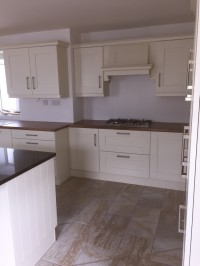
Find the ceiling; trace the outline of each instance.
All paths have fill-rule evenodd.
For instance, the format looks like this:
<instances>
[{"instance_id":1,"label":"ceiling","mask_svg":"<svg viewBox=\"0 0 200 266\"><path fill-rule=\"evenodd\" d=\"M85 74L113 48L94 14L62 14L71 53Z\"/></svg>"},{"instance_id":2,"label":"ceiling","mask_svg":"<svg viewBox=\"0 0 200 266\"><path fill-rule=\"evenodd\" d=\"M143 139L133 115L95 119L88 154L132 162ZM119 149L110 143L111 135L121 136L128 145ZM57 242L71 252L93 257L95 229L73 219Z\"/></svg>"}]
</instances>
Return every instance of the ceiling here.
<instances>
[{"instance_id":1,"label":"ceiling","mask_svg":"<svg viewBox=\"0 0 200 266\"><path fill-rule=\"evenodd\" d=\"M190 0L0 0L0 35L4 35L28 32L56 29L69 28L78 32L101 31L116 29L124 29L138 27L189 22L194 21L194 17L190 9Z\"/></svg>"}]
</instances>

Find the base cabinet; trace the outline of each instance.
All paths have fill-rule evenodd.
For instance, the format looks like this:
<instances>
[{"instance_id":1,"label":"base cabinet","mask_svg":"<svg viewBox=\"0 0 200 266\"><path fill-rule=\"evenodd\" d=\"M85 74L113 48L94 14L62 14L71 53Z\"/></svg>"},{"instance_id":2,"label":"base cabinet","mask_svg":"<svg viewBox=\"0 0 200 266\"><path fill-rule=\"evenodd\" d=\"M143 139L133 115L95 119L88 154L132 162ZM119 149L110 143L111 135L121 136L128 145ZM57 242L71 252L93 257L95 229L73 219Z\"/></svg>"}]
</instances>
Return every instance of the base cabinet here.
<instances>
[{"instance_id":1,"label":"base cabinet","mask_svg":"<svg viewBox=\"0 0 200 266\"><path fill-rule=\"evenodd\" d=\"M106 173L116 174L120 174L132 176L139 177L149 178L149 155L128 154L126 153L106 152L100 152L100 171Z\"/></svg>"},{"instance_id":2,"label":"base cabinet","mask_svg":"<svg viewBox=\"0 0 200 266\"><path fill-rule=\"evenodd\" d=\"M59 185L69 177L69 161L68 138L68 129L64 129L54 132L37 131L23 130L12 130L12 136L13 148L20 149L28 150L43 151L52 152L56 152L55 163L55 167L56 185Z\"/></svg>"},{"instance_id":3,"label":"base cabinet","mask_svg":"<svg viewBox=\"0 0 200 266\"><path fill-rule=\"evenodd\" d=\"M151 142L150 165L150 178L169 181L178 182L185 182L181 177L181 166L182 144L182 133L178 133L152 132L151 135Z\"/></svg>"},{"instance_id":4,"label":"base cabinet","mask_svg":"<svg viewBox=\"0 0 200 266\"><path fill-rule=\"evenodd\" d=\"M71 169L100 172L99 171L99 154L98 133L98 129L74 128L70 128L69 131L69 135L70 157L70 163Z\"/></svg>"},{"instance_id":5,"label":"base cabinet","mask_svg":"<svg viewBox=\"0 0 200 266\"><path fill-rule=\"evenodd\" d=\"M0 129L0 147L8 148L12 148L12 143L11 130L7 129Z\"/></svg>"},{"instance_id":6,"label":"base cabinet","mask_svg":"<svg viewBox=\"0 0 200 266\"><path fill-rule=\"evenodd\" d=\"M1 257L0 262L0 266L31 266L35 265L53 244L55 241L55 228L57 224L56 202L55 185L54 166L53 159L52 159L37 166L6 183L0 186L0 236L0 253Z\"/></svg>"}]
</instances>

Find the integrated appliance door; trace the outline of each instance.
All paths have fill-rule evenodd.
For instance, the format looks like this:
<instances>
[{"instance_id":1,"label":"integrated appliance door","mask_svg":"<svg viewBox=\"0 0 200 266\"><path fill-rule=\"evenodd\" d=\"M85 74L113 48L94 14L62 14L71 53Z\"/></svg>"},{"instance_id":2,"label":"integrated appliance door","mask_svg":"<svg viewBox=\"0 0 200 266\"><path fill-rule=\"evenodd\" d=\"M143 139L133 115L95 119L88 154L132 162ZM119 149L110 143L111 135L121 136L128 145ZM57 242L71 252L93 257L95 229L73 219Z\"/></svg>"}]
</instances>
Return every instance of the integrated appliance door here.
<instances>
[{"instance_id":1,"label":"integrated appliance door","mask_svg":"<svg viewBox=\"0 0 200 266\"><path fill-rule=\"evenodd\" d=\"M197 3L196 26L195 36L194 59L194 63L193 88L191 99L191 109L190 126L188 162L187 181L187 200L186 223L185 232L184 247L183 266L198 266L200 261L199 243L200 235L200 170L200 109L200 20L199 16L200 12L200 5L198 0Z\"/></svg>"}]
</instances>

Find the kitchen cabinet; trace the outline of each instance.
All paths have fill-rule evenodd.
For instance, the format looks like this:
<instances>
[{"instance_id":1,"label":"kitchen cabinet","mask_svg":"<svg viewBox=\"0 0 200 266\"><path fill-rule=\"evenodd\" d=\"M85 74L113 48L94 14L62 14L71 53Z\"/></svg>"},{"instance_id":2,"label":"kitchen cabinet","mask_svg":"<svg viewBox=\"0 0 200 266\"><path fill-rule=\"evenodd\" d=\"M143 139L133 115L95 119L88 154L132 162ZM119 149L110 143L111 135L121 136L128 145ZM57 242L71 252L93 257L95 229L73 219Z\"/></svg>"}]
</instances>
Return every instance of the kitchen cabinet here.
<instances>
[{"instance_id":1,"label":"kitchen cabinet","mask_svg":"<svg viewBox=\"0 0 200 266\"><path fill-rule=\"evenodd\" d=\"M99 152L98 133L98 129L82 128L70 128L69 130L69 134L70 156L70 163L71 169L99 172Z\"/></svg>"},{"instance_id":2,"label":"kitchen cabinet","mask_svg":"<svg viewBox=\"0 0 200 266\"><path fill-rule=\"evenodd\" d=\"M54 152L56 153L55 162L55 167L56 185L59 185L65 180L69 177L69 167L68 134L68 129L64 129L54 132L39 131L25 130L12 130L12 136L13 148L27 150Z\"/></svg>"},{"instance_id":3,"label":"kitchen cabinet","mask_svg":"<svg viewBox=\"0 0 200 266\"><path fill-rule=\"evenodd\" d=\"M147 43L130 43L128 44L108 45L104 46L103 53L103 60L104 58L103 65L105 67L115 67L126 66L124 67L133 66L140 66L148 64L148 54L149 44Z\"/></svg>"},{"instance_id":4,"label":"kitchen cabinet","mask_svg":"<svg viewBox=\"0 0 200 266\"><path fill-rule=\"evenodd\" d=\"M80 97L84 97L84 96L88 97L93 96L93 97L104 96L104 87L105 85L103 79L103 73L102 69L103 63L103 48L101 47L83 47L81 48L74 48L74 59L75 81L75 92L76 96Z\"/></svg>"},{"instance_id":5,"label":"kitchen cabinet","mask_svg":"<svg viewBox=\"0 0 200 266\"><path fill-rule=\"evenodd\" d=\"M117 174L121 174L133 176L138 177L144 177L149 178L149 164L150 142L150 132L139 131L121 130L106 130L100 129L99 132L100 156L100 171L106 173Z\"/></svg>"},{"instance_id":6,"label":"kitchen cabinet","mask_svg":"<svg viewBox=\"0 0 200 266\"><path fill-rule=\"evenodd\" d=\"M181 175L181 169L182 147L182 133L175 133L169 132L171 133L161 132L151 132L151 141L150 164L150 178L159 180L163 180L177 182L185 182Z\"/></svg>"},{"instance_id":7,"label":"kitchen cabinet","mask_svg":"<svg viewBox=\"0 0 200 266\"><path fill-rule=\"evenodd\" d=\"M186 96L187 90L187 77L188 73L187 72L188 62L190 51L193 47L193 38L188 38L188 39L153 42L151 43L150 56L150 61L154 64L154 68L152 71L151 77L156 79L156 96Z\"/></svg>"},{"instance_id":8,"label":"kitchen cabinet","mask_svg":"<svg viewBox=\"0 0 200 266\"><path fill-rule=\"evenodd\" d=\"M66 44L59 42L54 43L39 45L23 47L9 48L4 48L3 52L4 58L8 93L10 97L21 98L59 98L67 96L68 86L67 54Z\"/></svg>"},{"instance_id":9,"label":"kitchen cabinet","mask_svg":"<svg viewBox=\"0 0 200 266\"><path fill-rule=\"evenodd\" d=\"M7 129L0 129L0 147L11 148L12 148L12 143L11 130Z\"/></svg>"}]
</instances>

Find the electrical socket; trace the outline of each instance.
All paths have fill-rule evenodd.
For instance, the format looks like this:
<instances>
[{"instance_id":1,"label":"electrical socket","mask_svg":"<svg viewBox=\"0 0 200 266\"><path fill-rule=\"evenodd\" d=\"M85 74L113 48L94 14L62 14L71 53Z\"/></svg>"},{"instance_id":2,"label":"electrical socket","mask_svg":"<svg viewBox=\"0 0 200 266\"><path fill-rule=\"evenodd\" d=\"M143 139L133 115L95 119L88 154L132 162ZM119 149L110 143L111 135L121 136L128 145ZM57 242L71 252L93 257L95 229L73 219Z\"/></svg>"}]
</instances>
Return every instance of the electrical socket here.
<instances>
[{"instance_id":1,"label":"electrical socket","mask_svg":"<svg viewBox=\"0 0 200 266\"><path fill-rule=\"evenodd\" d=\"M48 106L48 100L44 99L46 100L43 100L43 104L44 106Z\"/></svg>"},{"instance_id":2,"label":"electrical socket","mask_svg":"<svg viewBox=\"0 0 200 266\"><path fill-rule=\"evenodd\" d=\"M52 100L52 105L55 106L59 106L60 104L60 100L59 100L55 99L57 100Z\"/></svg>"}]
</instances>

